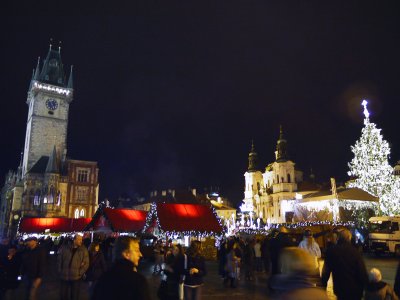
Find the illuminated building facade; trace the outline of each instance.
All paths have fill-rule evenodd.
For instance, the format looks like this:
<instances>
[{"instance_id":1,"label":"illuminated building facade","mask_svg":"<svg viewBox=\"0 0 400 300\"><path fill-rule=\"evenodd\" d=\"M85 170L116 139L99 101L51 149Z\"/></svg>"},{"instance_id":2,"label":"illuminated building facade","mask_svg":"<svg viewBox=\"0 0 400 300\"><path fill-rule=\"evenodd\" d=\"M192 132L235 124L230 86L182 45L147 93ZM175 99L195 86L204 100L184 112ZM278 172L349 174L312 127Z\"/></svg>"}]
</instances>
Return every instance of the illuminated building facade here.
<instances>
[{"instance_id":1,"label":"illuminated building facade","mask_svg":"<svg viewBox=\"0 0 400 300\"><path fill-rule=\"evenodd\" d=\"M303 172L295 168L295 163L289 159L287 151L287 142L284 137L282 128L280 128L280 135L277 144L275 154L275 161L266 166L264 174L259 170L257 164L258 156L253 145L248 159L249 161L248 170L244 173L245 181L245 187L243 203L240 210L245 213L251 214L252 221L260 219L267 223L276 223L291 222L293 218L293 209L289 204L296 199L297 194L309 193L319 189L314 185L307 185L303 184ZM300 188L307 186L305 189Z\"/></svg>"},{"instance_id":2,"label":"illuminated building facade","mask_svg":"<svg viewBox=\"0 0 400 300\"><path fill-rule=\"evenodd\" d=\"M75 218L92 216L98 207L98 169L97 162L67 159L67 135L69 106L73 99L74 90L73 85L72 68L67 82L59 48L54 50L51 45L42 67L39 59L31 80L27 97L28 113L25 144L20 163L17 171L10 171L6 176L5 184L1 193L0 216L0 234L13 235L20 218L24 216L57 217L66 217Z\"/></svg>"}]
</instances>

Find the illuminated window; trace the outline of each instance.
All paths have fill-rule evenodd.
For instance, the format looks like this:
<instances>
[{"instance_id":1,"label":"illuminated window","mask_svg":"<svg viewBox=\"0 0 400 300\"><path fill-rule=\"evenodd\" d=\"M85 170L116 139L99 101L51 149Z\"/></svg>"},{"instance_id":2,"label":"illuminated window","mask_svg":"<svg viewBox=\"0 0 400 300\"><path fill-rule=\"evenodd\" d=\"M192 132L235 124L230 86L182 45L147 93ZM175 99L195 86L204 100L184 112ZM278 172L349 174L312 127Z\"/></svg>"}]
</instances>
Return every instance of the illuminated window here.
<instances>
[{"instance_id":1,"label":"illuminated window","mask_svg":"<svg viewBox=\"0 0 400 300\"><path fill-rule=\"evenodd\" d=\"M83 209L81 209L80 213L80 217L84 217L85 215L85 210Z\"/></svg>"},{"instance_id":2,"label":"illuminated window","mask_svg":"<svg viewBox=\"0 0 400 300\"><path fill-rule=\"evenodd\" d=\"M54 193L54 188L55 187L51 186L48 197L48 201L46 201L50 204L53 204L54 202L54 197L55 191Z\"/></svg>"},{"instance_id":3,"label":"illuminated window","mask_svg":"<svg viewBox=\"0 0 400 300\"><path fill-rule=\"evenodd\" d=\"M61 196L62 198L61 193L62 192L58 192L57 199L57 206L60 206L61 204Z\"/></svg>"},{"instance_id":4,"label":"illuminated window","mask_svg":"<svg viewBox=\"0 0 400 300\"><path fill-rule=\"evenodd\" d=\"M79 209L77 209L79 208L75 209L74 217L77 218L79 218Z\"/></svg>"},{"instance_id":5,"label":"illuminated window","mask_svg":"<svg viewBox=\"0 0 400 300\"><path fill-rule=\"evenodd\" d=\"M89 182L89 170L87 169L78 169L77 172L77 181L80 182Z\"/></svg>"},{"instance_id":6,"label":"illuminated window","mask_svg":"<svg viewBox=\"0 0 400 300\"><path fill-rule=\"evenodd\" d=\"M39 206L40 204L40 191L36 191L33 202L34 206Z\"/></svg>"}]
</instances>

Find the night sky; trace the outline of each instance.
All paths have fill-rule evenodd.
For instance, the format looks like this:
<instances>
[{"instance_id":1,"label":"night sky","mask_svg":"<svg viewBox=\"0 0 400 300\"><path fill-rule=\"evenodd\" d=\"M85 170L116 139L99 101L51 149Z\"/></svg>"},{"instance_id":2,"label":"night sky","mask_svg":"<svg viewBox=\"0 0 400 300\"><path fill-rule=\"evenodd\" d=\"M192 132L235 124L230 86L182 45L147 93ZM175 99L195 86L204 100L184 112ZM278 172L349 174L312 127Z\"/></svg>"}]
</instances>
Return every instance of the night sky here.
<instances>
[{"instance_id":1,"label":"night sky","mask_svg":"<svg viewBox=\"0 0 400 300\"><path fill-rule=\"evenodd\" d=\"M56 48L61 40L61 52L65 70L69 73L70 64L74 66L74 100L70 106L68 134L68 158L98 161L100 172L100 199L117 197L122 194L148 196L151 189L198 187L217 187L236 204L243 198L244 175L252 138L259 156L261 169L274 160L274 153L281 124L287 140L289 155L308 178L311 167L320 183L334 177L339 181L347 180L348 163L353 157L350 148L360 136L363 118L361 100L367 97L372 121L376 123L391 146L391 164L400 159L399 120L400 92L400 24L399 10L388 2L358 5L333 1L298 1L288 4L263 1L219 1L212 4L182 2L179 7L165 4L129 7L106 14L106 6L100 15L88 8L75 8L81 15L61 16L50 9L1 18L1 71L0 92L2 105L0 123L2 146L0 152L0 174L2 183L7 169L16 169L24 142L28 107L25 103L30 79L38 57L45 58L51 37Z\"/></svg>"}]
</instances>

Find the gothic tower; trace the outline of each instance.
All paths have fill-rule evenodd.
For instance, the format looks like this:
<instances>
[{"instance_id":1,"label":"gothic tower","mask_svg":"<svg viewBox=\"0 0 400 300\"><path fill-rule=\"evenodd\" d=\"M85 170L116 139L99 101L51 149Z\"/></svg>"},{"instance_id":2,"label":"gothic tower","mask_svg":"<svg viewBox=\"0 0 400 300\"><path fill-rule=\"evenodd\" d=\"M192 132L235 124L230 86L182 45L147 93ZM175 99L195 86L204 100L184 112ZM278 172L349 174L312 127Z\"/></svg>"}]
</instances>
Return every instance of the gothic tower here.
<instances>
[{"instance_id":1,"label":"gothic tower","mask_svg":"<svg viewBox=\"0 0 400 300\"><path fill-rule=\"evenodd\" d=\"M287 147L287 142L285 138L284 138L282 126L280 126L280 134L279 139L278 139L275 153L277 162L283 162L288 160Z\"/></svg>"},{"instance_id":2,"label":"gothic tower","mask_svg":"<svg viewBox=\"0 0 400 300\"><path fill-rule=\"evenodd\" d=\"M60 52L61 48L55 49L50 46L47 56L43 63L42 67L40 67L40 58L34 71L28 92L27 101L29 109L28 113L24 153L22 169L23 178L33 165L43 156L48 156L53 152L54 146L57 151L56 155L59 161L64 161L67 149L67 130L69 105L73 99L72 66L68 82L66 80L65 74Z\"/></svg>"}]
</instances>

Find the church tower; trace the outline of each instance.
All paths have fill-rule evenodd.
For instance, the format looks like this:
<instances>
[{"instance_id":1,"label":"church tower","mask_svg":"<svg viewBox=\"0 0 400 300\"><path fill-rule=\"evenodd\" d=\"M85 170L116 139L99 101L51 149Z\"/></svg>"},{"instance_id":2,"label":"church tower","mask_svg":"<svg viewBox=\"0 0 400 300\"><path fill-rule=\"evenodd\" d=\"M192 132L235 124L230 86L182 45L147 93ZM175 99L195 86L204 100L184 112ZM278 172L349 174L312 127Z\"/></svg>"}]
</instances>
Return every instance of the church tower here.
<instances>
[{"instance_id":1,"label":"church tower","mask_svg":"<svg viewBox=\"0 0 400 300\"><path fill-rule=\"evenodd\" d=\"M245 185L244 200L243 200L245 204L242 208L242 210L252 211L259 206L260 199L259 197L262 193L264 185L263 180L262 172L258 168L257 164L258 156L255 150L254 143L252 142L251 150L248 157L248 170L244 173L245 181Z\"/></svg>"},{"instance_id":2,"label":"church tower","mask_svg":"<svg viewBox=\"0 0 400 300\"><path fill-rule=\"evenodd\" d=\"M22 176L25 177L26 173L38 162L41 157L48 156L52 153L54 148L57 150L56 156L59 161L64 161L67 149L67 132L69 105L73 99L72 67L68 82L65 78L64 67L61 58L61 48L53 49L51 44L49 50L41 68L40 57L34 71L28 92L27 103L29 108L28 115L22 169Z\"/></svg>"}]
</instances>

